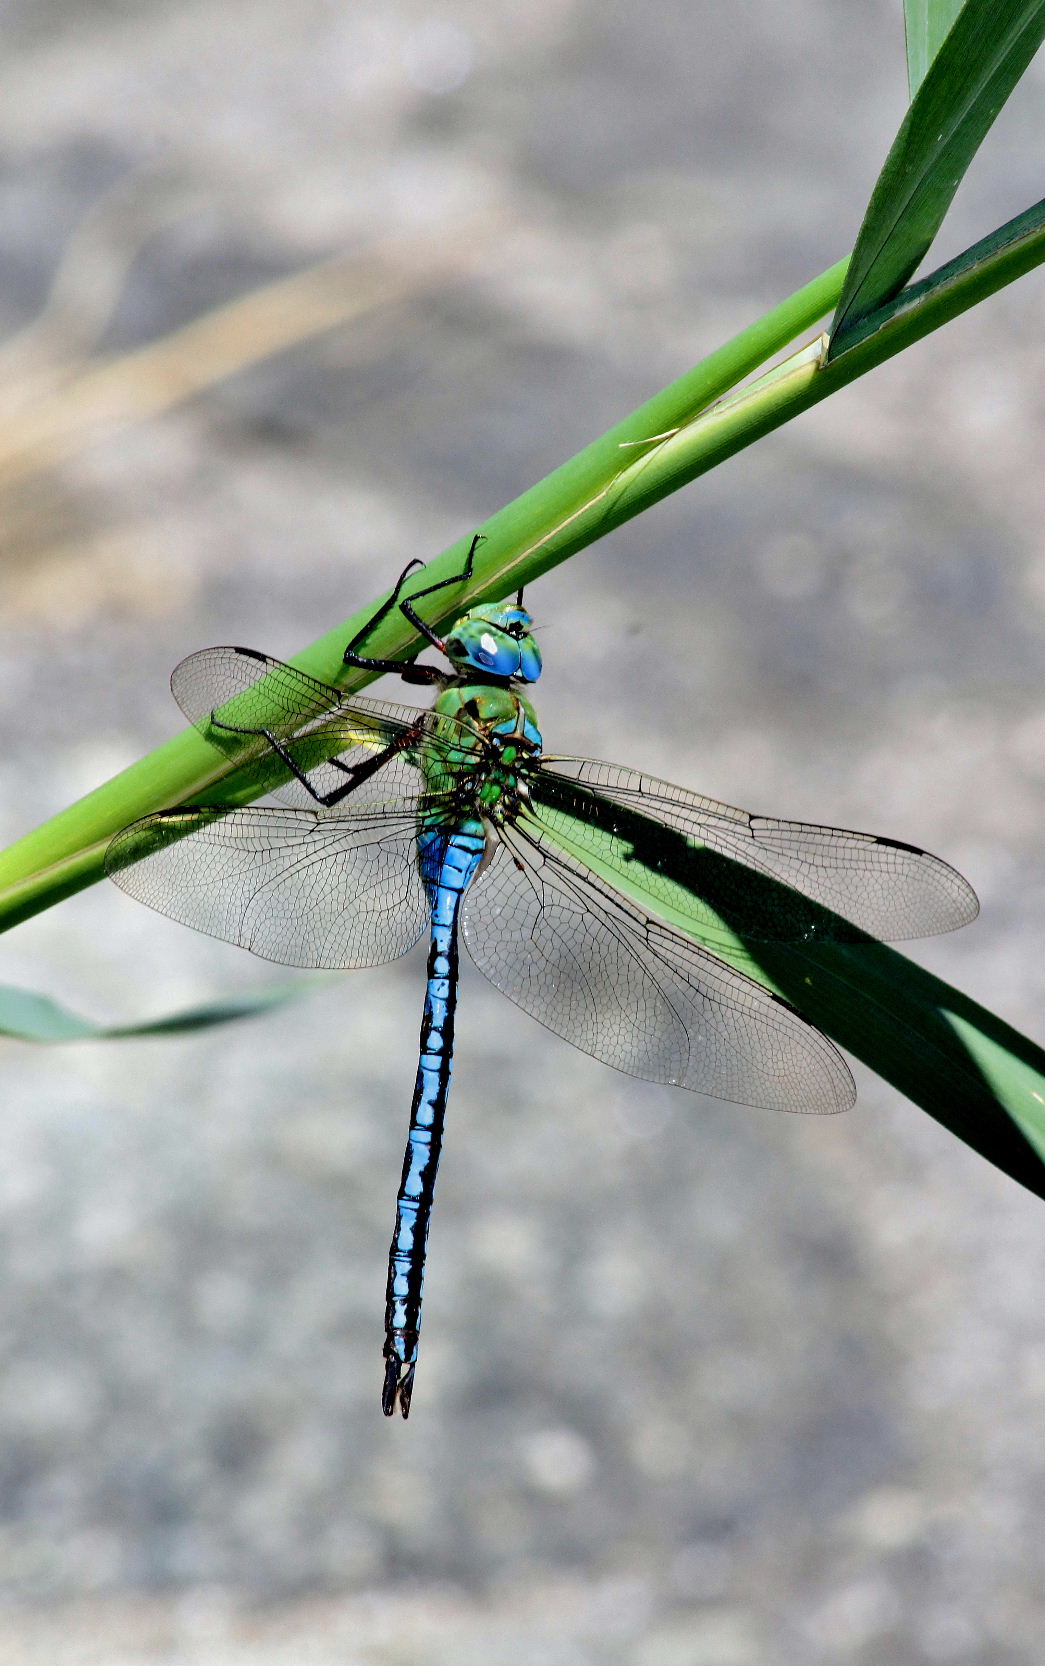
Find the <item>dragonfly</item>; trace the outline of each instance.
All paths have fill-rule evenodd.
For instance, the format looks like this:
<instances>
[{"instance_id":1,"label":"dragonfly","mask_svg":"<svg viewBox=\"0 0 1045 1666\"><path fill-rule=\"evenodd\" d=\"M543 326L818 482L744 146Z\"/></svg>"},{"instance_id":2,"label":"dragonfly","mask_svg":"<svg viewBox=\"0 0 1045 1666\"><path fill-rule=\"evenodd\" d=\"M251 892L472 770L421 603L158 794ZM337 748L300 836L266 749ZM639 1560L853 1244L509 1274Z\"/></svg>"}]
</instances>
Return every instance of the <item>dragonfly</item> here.
<instances>
[{"instance_id":1,"label":"dragonfly","mask_svg":"<svg viewBox=\"0 0 1045 1666\"><path fill-rule=\"evenodd\" d=\"M236 769L245 797L275 796L276 804L197 804L158 811L122 830L107 848L106 871L129 894L177 921L282 964L312 968L361 968L393 961L428 933L427 975L418 1064L387 1274L382 1408L409 1415L417 1360L427 1242L453 1062L460 940L491 983L547 1028L620 1072L746 1105L821 1114L847 1109L856 1089L843 1056L798 1010L714 952L725 935L757 942L895 941L953 930L976 917L977 896L953 867L916 847L886 837L752 814L622 765L546 752L527 689L542 673L542 655L522 596L470 608L443 637L417 612L420 599L471 578L478 533L461 572L403 596L415 560L344 652L344 665L437 690L430 708L349 695L255 650L224 645L192 654L172 673L172 691L185 716ZM394 607L446 664L372 658L359 649Z\"/></svg>"}]
</instances>

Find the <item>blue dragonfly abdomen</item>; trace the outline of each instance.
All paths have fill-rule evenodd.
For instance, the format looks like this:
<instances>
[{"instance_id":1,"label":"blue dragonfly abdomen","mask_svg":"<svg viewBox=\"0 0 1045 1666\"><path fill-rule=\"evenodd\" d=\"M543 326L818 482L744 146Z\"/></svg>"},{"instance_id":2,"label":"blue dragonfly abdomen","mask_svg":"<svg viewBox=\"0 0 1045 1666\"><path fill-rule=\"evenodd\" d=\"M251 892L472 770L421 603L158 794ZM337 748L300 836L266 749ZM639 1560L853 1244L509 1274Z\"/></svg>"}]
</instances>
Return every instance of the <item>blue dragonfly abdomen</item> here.
<instances>
[{"instance_id":1,"label":"blue dragonfly abdomen","mask_svg":"<svg viewBox=\"0 0 1045 1666\"><path fill-rule=\"evenodd\" d=\"M443 749L421 748L421 769L437 803L422 811L417 837L418 866L430 910L430 940L419 1058L388 1268L384 1352L386 1364L382 1403L386 1415L409 1412L419 1336L427 1242L452 1072L459 969L459 925L463 898L496 837L496 824L510 813L518 788L517 759L537 756L542 741L532 711L506 683L476 683L470 677L446 688L434 708L436 719L447 718L452 727ZM461 748L453 731L464 718L470 743ZM476 735L486 741L480 754L474 748Z\"/></svg>"},{"instance_id":2,"label":"blue dragonfly abdomen","mask_svg":"<svg viewBox=\"0 0 1045 1666\"><path fill-rule=\"evenodd\" d=\"M456 831L433 826L418 832L418 861L430 908L430 943L418 1065L388 1268L384 1351L386 1366L382 1403L387 1416L399 1406L403 1416L408 1416L418 1347L427 1241L452 1071L459 968L458 928L462 897L482 861L487 839L481 822L469 816Z\"/></svg>"}]
</instances>

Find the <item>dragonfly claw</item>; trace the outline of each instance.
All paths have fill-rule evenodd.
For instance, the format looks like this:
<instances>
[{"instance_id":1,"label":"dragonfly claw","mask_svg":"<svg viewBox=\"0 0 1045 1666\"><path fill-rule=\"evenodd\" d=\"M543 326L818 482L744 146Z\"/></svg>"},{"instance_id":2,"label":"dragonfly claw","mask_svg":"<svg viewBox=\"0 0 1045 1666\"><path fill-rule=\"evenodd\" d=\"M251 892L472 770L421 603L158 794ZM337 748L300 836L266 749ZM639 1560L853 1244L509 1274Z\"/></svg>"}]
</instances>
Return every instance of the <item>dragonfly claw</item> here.
<instances>
[{"instance_id":1,"label":"dragonfly claw","mask_svg":"<svg viewBox=\"0 0 1045 1666\"><path fill-rule=\"evenodd\" d=\"M386 1358L385 1377L382 1395L382 1408L385 1416L390 1417L394 1414L398 1400L399 1409L404 1420L408 1418L413 1385L414 1363L404 1366L402 1361L393 1355Z\"/></svg>"}]
</instances>

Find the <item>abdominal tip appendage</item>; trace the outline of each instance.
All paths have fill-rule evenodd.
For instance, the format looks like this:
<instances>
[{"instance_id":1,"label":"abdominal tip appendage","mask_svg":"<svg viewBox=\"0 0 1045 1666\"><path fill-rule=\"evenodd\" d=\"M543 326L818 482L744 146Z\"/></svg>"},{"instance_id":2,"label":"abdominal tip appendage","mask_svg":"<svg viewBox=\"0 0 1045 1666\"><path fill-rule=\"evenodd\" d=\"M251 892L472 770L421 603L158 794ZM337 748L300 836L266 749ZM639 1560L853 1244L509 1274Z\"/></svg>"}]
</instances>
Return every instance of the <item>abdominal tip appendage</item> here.
<instances>
[{"instance_id":1,"label":"abdominal tip appendage","mask_svg":"<svg viewBox=\"0 0 1045 1666\"><path fill-rule=\"evenodd\" d=\"M414 1368L412 1363L404 1368L398 1358L391 1356L386 1360L384 1385L382 1395L382 1408L385 1416L390 1417L394 1414L397 1404L404 1420L408 1418L413 1384Z\"/></svg>"}]
</instances>

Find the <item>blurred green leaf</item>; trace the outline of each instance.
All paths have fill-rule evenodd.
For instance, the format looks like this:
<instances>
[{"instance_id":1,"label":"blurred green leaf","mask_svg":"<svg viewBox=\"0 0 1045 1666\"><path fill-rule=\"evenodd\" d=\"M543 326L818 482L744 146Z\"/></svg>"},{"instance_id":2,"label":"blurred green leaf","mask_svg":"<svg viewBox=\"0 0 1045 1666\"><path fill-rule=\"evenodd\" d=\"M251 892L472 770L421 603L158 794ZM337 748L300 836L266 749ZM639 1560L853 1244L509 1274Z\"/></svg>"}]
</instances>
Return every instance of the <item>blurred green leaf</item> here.
<instances>
[{"instance_id":1,"label":"blurred green leaf","mask_svg":"<svg viewBox=\"0 0 1045 1666\"><path fill-rule=\"evenodd\" d=\"M996 0L967 0L921 83L876 184L856 244L831 330L830 359L843 352L853 331L865 317L896 296L929 249L974 154L1045 36L1045 0L1013 0L1001 7Z\"/></svg>"},{"instance_id":2,"label":"blurred green leaf","mask_svg":"<svg viewBox=\"0 0 1045 1666\"><path fill-rule=\"evenodd\" d=\"M132 1024L106 1025L87 1020L45 995L7 985L0 985L0 1035L22 1040L47 1043L152 1036L198 1030L259 1015L289 1001L301 998L326 984L329 979L303 978L294 981L271 984L265 988L179 1011L168 1016Z\"/></svg>"},{"instance_id":3,"label":"blurred green leaf","mask_svg":"<svg viewBox=\"0 0 1045 1666\"><path fill-rule=\"evenodd\" d=\"M904 10L909 95L912 100L962 6L962 0L905 0Z\"/></svg>"}]
</instances>

